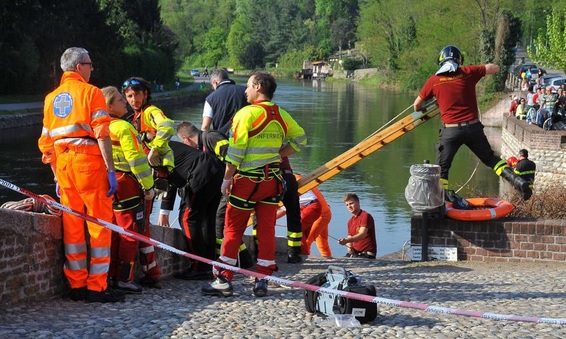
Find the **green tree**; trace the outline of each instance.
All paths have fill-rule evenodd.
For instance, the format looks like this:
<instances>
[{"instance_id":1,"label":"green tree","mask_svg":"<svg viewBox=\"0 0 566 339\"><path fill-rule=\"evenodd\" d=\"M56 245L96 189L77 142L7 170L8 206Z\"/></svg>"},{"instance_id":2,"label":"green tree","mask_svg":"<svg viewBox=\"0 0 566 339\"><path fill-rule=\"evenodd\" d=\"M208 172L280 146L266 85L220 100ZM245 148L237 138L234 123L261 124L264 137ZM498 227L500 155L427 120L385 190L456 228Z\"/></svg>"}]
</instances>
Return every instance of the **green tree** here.
<instances>
[{"instance_id":1,"label":"green tree","mask_svg":"<svg viewBox=\"0 0 566 339\"><path fill-rule=\"evenodd\" d=\"M565 23L566 19L566 10L563 5L561 6L557 5L552 8L551 13L546 16L546 30L540 30L533 42L533 47L529 49L529 55L532 60L538 63L561 69L566 71L566 27Z\"/></svg>"},{"instance_id":2,"label":"green tree","mask_svg":"<svg viewBox=\"0 0 566 339\"><path fill-rule=\"evenodd\" d=\"M514 48L520 40L521 25L520 21L507 11L503 11L499 17L494 46L495 52L494 60L500 67L501 71L495 74L493 77L489 78L490 83L488 87L490 91L503 91L505 88L505 83L511 66L515 62L516 56L515 58Z\"/></svg>"},{"instance_id":3,"label":"green tree","mask_svg":"<svg viewBox=\"0 0 566 339\"><path fill-rule=\"evenodd\" d=\"M117 29L125 44L122 50L125 55L123 63L117 73L125 77L135 75L144 77L150 81L154 79L172 80L180 63L176 56L177 41L174 34L168 27L164 26L161 17L161 11L158 0L100 0L100 7L107 12L106 24ZM120 64L118 59L116 64Z\"/></svg>"}]
</instances>

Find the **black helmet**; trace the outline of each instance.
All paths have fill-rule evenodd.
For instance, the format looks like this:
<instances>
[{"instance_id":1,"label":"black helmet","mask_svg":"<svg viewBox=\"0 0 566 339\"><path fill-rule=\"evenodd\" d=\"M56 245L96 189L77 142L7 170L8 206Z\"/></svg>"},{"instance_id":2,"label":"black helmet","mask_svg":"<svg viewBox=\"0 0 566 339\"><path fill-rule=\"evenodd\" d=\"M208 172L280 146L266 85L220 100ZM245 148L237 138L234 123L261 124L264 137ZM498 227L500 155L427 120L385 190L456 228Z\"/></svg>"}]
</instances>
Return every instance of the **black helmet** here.
<instances>
[{"instance_id":1,"label":"black helmet","mask_svg":"<svg viewBox=\"0 0 566 339\"><path fill-rule=\"evenodd\" d=\"M445 61L452 60L454 61L460 66L464 63L464 58L462 54L458 48L454 46L450 45L448 45L441 50L440 53L438 61L439 66L442 66Z\"/></svg>"}]
</instances>

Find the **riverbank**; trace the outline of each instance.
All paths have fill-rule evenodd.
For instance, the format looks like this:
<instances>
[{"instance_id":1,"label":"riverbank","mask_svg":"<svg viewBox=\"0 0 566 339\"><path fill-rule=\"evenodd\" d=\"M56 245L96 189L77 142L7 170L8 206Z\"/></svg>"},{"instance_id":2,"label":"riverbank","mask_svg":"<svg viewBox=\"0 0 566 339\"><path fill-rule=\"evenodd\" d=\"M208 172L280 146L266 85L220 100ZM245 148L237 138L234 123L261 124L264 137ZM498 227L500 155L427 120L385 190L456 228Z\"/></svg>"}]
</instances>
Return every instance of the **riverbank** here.
<instances>
[{"instance_id":1,"label":"riverbank","mask_svg":"<svg viewBox=\"0 0 566 339\"><path fill-rule=\"evenodd\" d=\"M0 104L0 130L5 129L37 125L42 123L43 113L43 102L25 102L21 103ZM210 79L206 78L198 78L194 83L180 90L152 93L153 98L152 103L163 109L166 109L173 106L190 105L201 102L204 103L206 96L212 92L212 88L208 84Z\"/></svg>"}]
</instances>

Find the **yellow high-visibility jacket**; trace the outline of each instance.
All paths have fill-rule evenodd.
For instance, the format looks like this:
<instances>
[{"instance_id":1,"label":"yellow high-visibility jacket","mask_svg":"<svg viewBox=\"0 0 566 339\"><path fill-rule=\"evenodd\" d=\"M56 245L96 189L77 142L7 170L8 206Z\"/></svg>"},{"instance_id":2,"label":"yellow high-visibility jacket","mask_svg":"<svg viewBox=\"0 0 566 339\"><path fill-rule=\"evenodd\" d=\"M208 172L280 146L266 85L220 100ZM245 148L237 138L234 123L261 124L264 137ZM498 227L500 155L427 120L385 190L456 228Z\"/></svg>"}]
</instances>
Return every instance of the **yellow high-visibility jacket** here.
<instances>
[{"instance_id":1,"label":"yellow high-visibility jacket","mask_svg":"<svg viewBox=\"0 0 566 339\"><path fill-rule=\"evenodd\" d=\"M112 143L112 152L115 170L125 172L131 172L136 178L143 188L147 190L154 187L153 172L149 165L147 157L141 144L140 143L138 134L133 125L126 121L118 118L113 118L110 124L110 135Z\"/></svg>"}]
</instances>

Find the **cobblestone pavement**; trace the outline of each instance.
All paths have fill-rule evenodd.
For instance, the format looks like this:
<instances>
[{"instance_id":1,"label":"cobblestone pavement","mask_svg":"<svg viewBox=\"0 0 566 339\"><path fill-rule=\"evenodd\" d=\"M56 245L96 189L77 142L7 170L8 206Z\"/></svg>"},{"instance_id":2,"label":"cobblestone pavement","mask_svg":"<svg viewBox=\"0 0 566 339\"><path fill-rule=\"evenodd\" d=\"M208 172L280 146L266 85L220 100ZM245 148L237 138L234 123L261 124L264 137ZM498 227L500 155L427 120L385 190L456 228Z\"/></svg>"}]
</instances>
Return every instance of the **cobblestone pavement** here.
<instances>
[{"instance_id":1,"label":"cobblestone pavement","mask_svg":"<svg viewBox=\"0 0 566 339\"><path fill-rule=\"evenodd\" d=\"M251 291L252 281L247 277L237 273L234 280L235 296L227 298L201 296L200 287L206 282L165 279L163 290L146 290L140 295L128 295L125 303L111 304L86 304L59 297L43 302L3 306L0 310L0 338L371 338L566 338L566 325L488 319L427 312L415 309L378 304L378 317L372 322L359 327L345 328L323 322L323 317L310 314L305 309L302 290L270 286L269 295L263 299L254 297ZM345 267L361 278L362 284L374 284L380 297L464 310L545 318L566 318L566 268L564 264L548 263L533 263L411 262L396 260L374 260L336 258L332 260L316 257L311 257L301 264L287 264L280 258L280 270L276 276L292 280L305 281L317 273L326 271L329 264Z\"/></svg>"}]
</instances>

